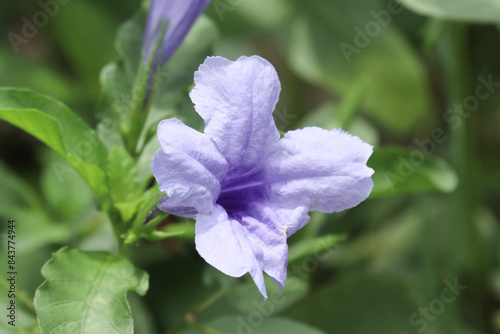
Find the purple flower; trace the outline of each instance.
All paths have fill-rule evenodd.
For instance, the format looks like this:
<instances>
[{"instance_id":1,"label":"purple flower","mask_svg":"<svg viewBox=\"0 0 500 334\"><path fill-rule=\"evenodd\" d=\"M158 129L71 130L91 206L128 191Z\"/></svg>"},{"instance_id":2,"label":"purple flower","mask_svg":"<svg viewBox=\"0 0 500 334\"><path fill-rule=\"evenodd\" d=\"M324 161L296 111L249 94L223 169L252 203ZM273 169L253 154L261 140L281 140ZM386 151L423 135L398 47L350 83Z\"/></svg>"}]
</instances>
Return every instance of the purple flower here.
<instances>
[{"instance_id":1,"label":"purple flower","mask_svg":"<svg viewBox=\"0 0 500 334\"><path fill-rule=\"evenodd\" d=\"M280 288L284 286L287 276L288 249L286 239L309 222L308 212L314 210L331 213L356 206L370 194L373 184L371 177L373 170L365 166L373 148L358 138L338 129L330 131L321 128L311 127L288 132L281 139L272 116L280 91L280 84L276 71L270 63L257 56L239 58L235 63L220 57L208 57L195 74L195 86L190 95L197 111L205 121L205 132L201 133L188 127L176 119L163 120L158 127L158 136L161 146L153 158L152 170L161 190L167 195L158 205L162 210L186 217L196 217L196 247L199 253L208 263L230 276L238 277L249 272L261 293L267 298L263 273L267 273Z\"/></svg>"},{"instance_id":2,"label":"purple flower","mask_svg":"<svg viewBox=\"0 0 500 334\"><path fill-rule=\"evenodd\" d=\"M152 52L153 52L165 22L169 23L168 24L164 37L157 50L153 64L154 69L159 63L163 64L167 62L179 46L191 27L210 2L210 0L152 0L151 2L143 43L143 49L145 53L145 61L149 61Z\"/></svg>"}]
</instances>

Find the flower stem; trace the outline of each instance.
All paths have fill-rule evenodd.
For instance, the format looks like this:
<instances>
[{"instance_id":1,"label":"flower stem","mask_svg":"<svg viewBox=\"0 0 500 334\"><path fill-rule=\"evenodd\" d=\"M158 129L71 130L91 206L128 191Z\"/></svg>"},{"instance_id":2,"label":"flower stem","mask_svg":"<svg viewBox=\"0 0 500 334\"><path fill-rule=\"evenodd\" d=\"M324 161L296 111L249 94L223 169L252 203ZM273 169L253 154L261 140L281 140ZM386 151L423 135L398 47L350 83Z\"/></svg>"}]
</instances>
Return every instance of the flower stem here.
<instances>
[{"instance_id":1,"label":"flower stem","mask_svg":"<svg viewBox=\"0 0 500 334\"><path fill-rule=\"evenodd\" d=\"M198 306L196 307L188 313L185 317L188 322L194 321L197 314L198 314L213 304L217 301L222 297L231 289L232 285L223 288L219 290L214 294Z\"/></svg>"},{"instance_id":2,"label":"flower stem","mask_svg":"<svg viewBox=\"0 0 500 334\"><path fill-rule=\"evenodd\" d=\"M465 225L469 224L469 211L467 179L468 179L467 146L467 123L464 119L460 126L455 129L450 129L450 139L451 159L458 175L459 182L456 190L454 194L453 209L454 232L453 237L453 241L454 255L450 262L450 268L449 273L453 276L458 276L461 250L459 249ZM443 56L443 63L446 73L445 73L447 92L448 106L451 108L455 104L463 100L467 93L466 83L469 77L468 68L467 50L466 45L467 28L465 24L450 23L449 27L448 44L447 50Z\"/></svg>"},{"instance_id":3,"label":"flower stem","mask_svg":"<svg viewBox=\"0 0 500 334\"><path fill-rule=\"evenodd\" d=\"M477 313L470 318L482 319L481 314L487 293L486 284L488 265L485 261L486 256L484 247L478 227L475 222L474 211L478 202L476 186L476 177L477 173L474 169L474 155L475 151L473 143L476 139L474 123L481 108L481 104L478 111L473 111L463 118L461 125L450 133L451 145L451 157L458 175L459 183L454 196L453 208L454 218L454 250L452 278L459 277L459 273L466 274L469 279L468 285L479 292L469 298L475 298L473 303L478 306L470 311ZM460 104L465 110L464 101L469 97L474 96L476 85L471 84L473 76L468 55L470 49L468 25L456 23L452 25L451 44L451 49L456 59L454 73L449 74L450 82L450 106L453 101ZM481 319L474 325L478 327L485 326ZM452 68L448 68L451 73Z\"/></svg>"},{"instance_id":4,"label":"flower stem","mask_svg":"<svg viewBox=\"0 0 500 334\"><path fill-rule=\"evenodd\" d=\"M196 316L219 300L222 297L232 288L234 284L231 284L227 286L220 289L215 293L196 307L186 314L183 321L172 328L168 333L176 333L187 325L195 328L205 333L210 334L224 334L220 332L205 325L201 324L196 321Z\"/></svg>"},{"instance_id":5,"label":"flower stem","mask_svg":"<svg viewBox=\"0 0 500 334\"><path fill-rule=\"evenodd\" d=\"M142 149L138 147L146 120L148 115L148 111L156 82L155 77L159 69L157 64L155 64L155 59L158 60L157 50L161 50L161 44L168 25L168 21L164 21L162 25L161 29L150 57L145 61L141 56L140 65L132 91L132 95L130 101L130 118L128 123L124 124L122 131L127 148L132 157L136 157Z\"/></svg>"},{"instance_id":6,"label":"flower stem","mask_svg":"<svg viewBox=\"0 0 500 334\"><path fill-rule=\"evenodd\" d=\"M453 195L451 211L452 215L452 223L449 227L451 237L449 265L447 272L447 279L454 279L463 280L464 274L473 279L469 284L477 284L476 288L482 285L481 276L482 266L480 262L483 257L481 244L477 228L474 222L473 215L474 206L476 201L474 194L474 180L475 174L472 170L473 151L471 149L472 132L473 128L472 124L474 115L470 114L466 116L460 115L461 121L458 126L450 125L450 139L451 161L457 173L459 181L457 188ZM465 110L463 104L467 96L471 96L474 92L470 79L472 78L469 57L469 28L467 24L461 23L449 23L447 39L441 51L443 66L445 73L447 91L448 107L455 110L458 105L463 112ZM450 305L455 317L460 317L458 302ZM478 306L483 302L477 299Z\"/></svg>"}]
</instances>

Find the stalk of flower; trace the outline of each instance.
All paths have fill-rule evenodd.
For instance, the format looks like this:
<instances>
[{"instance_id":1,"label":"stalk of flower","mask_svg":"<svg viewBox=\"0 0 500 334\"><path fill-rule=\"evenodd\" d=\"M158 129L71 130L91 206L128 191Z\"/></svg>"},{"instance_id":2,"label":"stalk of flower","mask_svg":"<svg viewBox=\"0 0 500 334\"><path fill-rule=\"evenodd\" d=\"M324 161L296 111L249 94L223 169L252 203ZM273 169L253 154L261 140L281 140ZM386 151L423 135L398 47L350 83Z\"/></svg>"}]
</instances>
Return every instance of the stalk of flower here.
<instances>
[{"instance_id":1,"label":"stalk of flower","mask_svg":"<svg viewBox=\"0 0 500 334\"><path fill-rule=\"evenodd\" d=\"M155 84L155 77L161 66L165 64L172 56L180 45L196 20L203 12L211 1L209 0L152 0L150 6L145 31L143 38L142 53L142 61L143 65L139 70L134 88L133 97L131 108L130 122L124 126L123 137L126 141L130 152L135 153L138 140L146 117L146 113L152 96Z\"/></svg>"},{"instance_id":2,"label":"stalk of flower","mask_svg":"<svg viewBox=\"0 0 500 334\"><path fill-rule=\"evenodd\" d=\"M152 0L148 16L143 42L144 59L148 60L153 57L151 73L154 73L156 68L164 64L169 60L180 45L188 32L194 23L207 7L211 0ZM156 48L156 44L162 33L162 28L167 21L168 25L163 35L159 48Z\"/></svg>"},{"instance_id":3,"label":"stalk of flower","mask_svg":"<svg viewBox=\"0 0 500 334\"><path fill-rule=\"evenodd\" d=\"M288 132L281 139L272 115L281 89L278 76L273 66L260 56L240 57L235 63L220 57L208 57L195 74L195 87L190 94L196 110L205 122L204 134L192 129L175 118L161 121L157 132L161 147L155 154L152 163L152 170L160 189L167 194L158 205L160 209L180 216L196 218L195 231L196 250L208 263L228 275L236 277L249 273L263 296L267 298L263 271L280 287L284 287L287 277L288 249L287 238L306 225L310 221L309 211L336 212L356 206L368 197L373 187L373 170L365 165L373 150L372 146L340 129L329 131L315 126Z\"/></svg>"}]
</instances>

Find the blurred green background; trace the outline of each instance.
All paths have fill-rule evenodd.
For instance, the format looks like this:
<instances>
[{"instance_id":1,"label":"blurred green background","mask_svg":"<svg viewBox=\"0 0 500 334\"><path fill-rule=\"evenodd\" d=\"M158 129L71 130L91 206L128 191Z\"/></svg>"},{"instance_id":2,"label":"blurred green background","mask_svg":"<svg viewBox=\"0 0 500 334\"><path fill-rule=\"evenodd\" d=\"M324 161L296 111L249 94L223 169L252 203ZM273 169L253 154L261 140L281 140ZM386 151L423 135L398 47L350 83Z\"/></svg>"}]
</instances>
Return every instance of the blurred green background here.
<instances>
[{"instance_id":1,"label":"blurred green background","mask_svg":"<svg viewBox=\"0 0 500 334\"><path fill-rule=\"evenodd\" d=\"M137 333L173 333L176 325L201 304L196 320L223 333L326 333L331 334L500 333L500 268L499 264L500 170L500 6L496 0L404 0L405 8L388 1L348 0L214 0L206 12L219 31L211 53L234 60L240 56L257 54L269 60L277 69L282 85L282 94L274 116L281 131L314 125L329 128L341 127L375 146L375 153L368 164L375 169L375 188L370 198L356 208L332 215L313 213L311 224L290 238L290 279L281 295L264 303L250 279L230 279L206 265L196 252L192 236L166 240L158 244L144 243L130 252L133 262L150 273L150 290L144 298L129 293ZM65 169L61 159L28 134L3 121L0 125L0 217L3 230L9 217L17 220L19 288L24 303L15 331L1 320L0 333L38 333L35 313L29 307L36 288L44 281L39 270L57 249L65 245L86 250L116 250L116 242L104 214L98 212L91 192L76 173ZM140 8L140 0L74 0L60 5L59 10L16 53L9 40L9 33L20 34L25 21L43 9L37 1L0 1L0 86L27 87L62 100L94 128L97 122L95 111L100 94L99 74L103 66L119 57L113 45L118 27ZM0 308L5 310L6 293L0 284ZM332 234L347 236L338 244L328 237ZM328 249L314 256L318 246ZM198 328L181 333L200 333ZM212 304L203 302L219 296Z\"/></svg>"}]
</instances>

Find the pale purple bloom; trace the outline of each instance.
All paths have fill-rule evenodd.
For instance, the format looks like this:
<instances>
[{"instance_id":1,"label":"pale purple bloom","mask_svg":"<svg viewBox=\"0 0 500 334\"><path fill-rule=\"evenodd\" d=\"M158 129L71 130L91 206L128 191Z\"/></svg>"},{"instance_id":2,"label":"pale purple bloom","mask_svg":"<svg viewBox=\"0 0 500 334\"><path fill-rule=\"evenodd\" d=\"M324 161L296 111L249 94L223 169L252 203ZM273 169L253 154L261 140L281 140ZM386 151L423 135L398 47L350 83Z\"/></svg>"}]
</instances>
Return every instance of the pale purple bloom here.
<instances>
[{"instance_id":1,"label":"pale purple bloom","mask_svg":"<svg viewBox=\"0 0 500 334\"><path fill-rule=\"evenodd\" d=\"M195 86L190 95L197 111L205 121L205 130L203 134L175 119L163 120L158 127L158 136L161 146L153 158L152 170L161 190L167 193L159 205L161 209L179 215L196 218L196 247L199 253L208 263L230 276L238 277L249 272L261 293L267 298L263 273L267 273L280 288L284 286L287 276L288 249L286 239L309 222L308 212L314 210L331 213L356 206L370 194L373 184L371 177L373 170L366 165L373 148L358 138L338 129L330 131L321 128L311 127L288 132L281 139L272 116L280 91L280 84L276 71L270 63L257 56L239 58L235 63L220 57L208 57L195 74Z\"/></svg>"},{"instance_id":2,"label":"pale purple bloom","mask_svg":"<svg viewBox=\"0 0 500 334\"><path fill-rule=\"evenodd\" d=\"M155 56L152 68L156 68L157 64L164 64L174 53L181 43L191 27L210 2L210 0L152 0L151 2L143 43L143 49L145 54L144 61L149 61L165 22L168 23L163 40L160 44Z\"/></svg>"}]
</instances>

